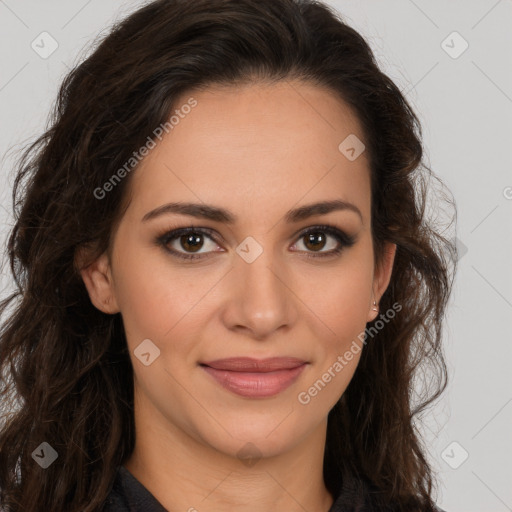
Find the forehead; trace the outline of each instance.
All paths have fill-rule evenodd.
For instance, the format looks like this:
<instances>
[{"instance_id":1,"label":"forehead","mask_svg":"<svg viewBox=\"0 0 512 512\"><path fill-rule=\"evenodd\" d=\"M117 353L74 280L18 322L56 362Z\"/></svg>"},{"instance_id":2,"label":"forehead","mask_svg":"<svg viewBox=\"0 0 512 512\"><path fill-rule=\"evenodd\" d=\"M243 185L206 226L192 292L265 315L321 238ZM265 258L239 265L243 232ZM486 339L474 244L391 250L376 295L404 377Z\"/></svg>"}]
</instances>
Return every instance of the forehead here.
<instances>
[{"instance_id":1,"label":"forehead","mask_svg":"<svg viewBox=\"0 0 512 512\"><path fill-rule=\"evenodd\" d=\"M364 151L356 160L350 161L339 149L340 144L351 135L363 141L364 137L359 121L350 108L331 91L308 83L297 81L284 81L272 84L254 83L241 86L214 86L184 94L175 102L173 127L147 156L134 174L132 197L139 212L145 209L178 200L230 205L239 213L269 209L286 210L300 202L331 199L343 199L357 202L364 215L369 213L369 176L368 161ZM196 101L193 108L180 108L192 99Z\"/></svg>"}]
</instances>

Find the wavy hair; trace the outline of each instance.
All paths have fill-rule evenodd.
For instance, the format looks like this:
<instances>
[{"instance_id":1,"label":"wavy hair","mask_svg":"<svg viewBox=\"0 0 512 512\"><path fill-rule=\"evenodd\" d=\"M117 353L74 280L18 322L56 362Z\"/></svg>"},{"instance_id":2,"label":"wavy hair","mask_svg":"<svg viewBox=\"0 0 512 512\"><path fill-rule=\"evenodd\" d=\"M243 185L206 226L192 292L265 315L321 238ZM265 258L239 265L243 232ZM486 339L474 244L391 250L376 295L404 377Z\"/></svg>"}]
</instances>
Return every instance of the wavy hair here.
<instances>
[{"instance_id":1,"label":"wavy hair","mask_svg":"<svg viewBox=\"0 0 512 512\"><path fill-rule=\"evenodd\" d=\"M10 511L99 512L113 483L116 467L128 459L134 447L133 373L121 316L104 314L92 305L76 264L77 251L88 247L92 260L111 248L112 233L123 214L131 173L100 200L97 192L170 116L181 94L215 84L234 86L250 82L298 79L327 88L353 109L362 125L371 173L371 221L376 265L382 261L384 241L398 245L391 280L380 302L383 312L397 302L402 308L363 350L357 370L343 396L329 413L324 465L325 485L337 497L348 481L368 480L377 490L383 504L392 502L398 511L432 511L435 480L416 422L447 386L447 371L442 348L442 326L457 264L455 245L426 214L431 181L441 182L424 163L420 121L398 87L381 71L367 42L330 7L314 0L156 0L145 5L115 25L63 80L44 134L28 145L16 162L13 195L14 225L8 236L7 253L16 290L1 301L0 359L3 418L0 433L0 504ZM33 452L45 441L58 453L58 459L45 470L35 463ZM426 385L414 400L413 391L418 375Z\"/></svg>"}]
</instances>

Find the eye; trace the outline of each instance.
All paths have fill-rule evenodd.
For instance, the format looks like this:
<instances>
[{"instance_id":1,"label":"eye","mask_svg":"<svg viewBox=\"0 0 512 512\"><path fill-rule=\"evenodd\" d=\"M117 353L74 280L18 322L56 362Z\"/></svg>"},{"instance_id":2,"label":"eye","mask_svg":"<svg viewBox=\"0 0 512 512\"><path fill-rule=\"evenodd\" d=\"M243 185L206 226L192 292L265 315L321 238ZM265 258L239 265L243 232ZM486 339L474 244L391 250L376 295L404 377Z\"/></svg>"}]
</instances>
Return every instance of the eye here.
<instances>
[{"instance_id":1,"label":"eye","mask_svg":"<svg viewBox=\"0 0 512 512\"><path fill-rule=\"evenodd\" d=\"M218 246L213 237L213 230L206 228L187 227L170 231L157 238L157 242L164 247L167 251L176 256L187 259L198 259L204 257L204 253L198 252L204 247L204 237L209 238L213 242L213 249ZM182 252L180 250L191 251L192 253ZM212 251L204 251L207 253Z\"/></svg>"},{"instance_id":2,"label":"eye","mask_svg":"<svg viewBox=\"0 0 512 512\"><path fill-rule=\"evenodd\" d=\"M214 231L208 228L202 228L190 226L169 231L157 237L156 242L174 256L186 259L202 259L207 257L219 247L219 243L215 241ZM305 248L298 251L305 252L307 257L324 257L337 255L346 247L351 247L357 241L355 236L349 235L337 228L327 225L322 225L309 228L298 235L298 244L302 243ZM200 252L205 246L205 238L210 240L213 249L209 251L206 243L206 251ZM323 251L330 237L331 243L334 247L327 251ZM297 253L297 248L292 250Z\"/></svg>"},{"instance_id":3,"label":"eye","mask_svg":"<svg viewBox=\"0 0 512 512\"><path fill-rule=\"evenodd\" d=\"M299 240L306 249L306 257L323 257L334 256L340 254L344 248L353 246L357 237L348 234L333 226L327 225L322 225L313 227L301 232L299 236ZM326 251L322 251L325 247L329 238L334 239L334 247Z\"/></svg>"}]
</instances>

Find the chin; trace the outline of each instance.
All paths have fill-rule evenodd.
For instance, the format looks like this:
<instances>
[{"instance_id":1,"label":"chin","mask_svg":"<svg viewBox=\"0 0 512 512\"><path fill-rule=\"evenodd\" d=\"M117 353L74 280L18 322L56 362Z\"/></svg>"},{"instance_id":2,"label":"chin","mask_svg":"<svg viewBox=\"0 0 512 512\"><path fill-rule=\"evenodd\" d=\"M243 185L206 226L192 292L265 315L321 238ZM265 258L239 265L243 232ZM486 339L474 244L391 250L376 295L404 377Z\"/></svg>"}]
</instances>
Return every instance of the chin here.
<instances>
[{"instance_id":1,"label":"chin","mask_svg":"<svg viewBox=\"0 0 512 512\"><path fill-rule=\"evenodd\" d=\"M290 405L290 411L277 417L273 416L262 417L258 420L248 413L245 418L234 417L232 422L227 421L226 415L221 426L214 422L215 427L203 432L205 423L197 432L204 443L219 451L232 457L242 459L246 457L257 459L263 457L267 458L279 455L291 449L307 436L308 426L302 422L298 422L293 413L289 413L292 409Z\"/></svg>"}]
</instances>

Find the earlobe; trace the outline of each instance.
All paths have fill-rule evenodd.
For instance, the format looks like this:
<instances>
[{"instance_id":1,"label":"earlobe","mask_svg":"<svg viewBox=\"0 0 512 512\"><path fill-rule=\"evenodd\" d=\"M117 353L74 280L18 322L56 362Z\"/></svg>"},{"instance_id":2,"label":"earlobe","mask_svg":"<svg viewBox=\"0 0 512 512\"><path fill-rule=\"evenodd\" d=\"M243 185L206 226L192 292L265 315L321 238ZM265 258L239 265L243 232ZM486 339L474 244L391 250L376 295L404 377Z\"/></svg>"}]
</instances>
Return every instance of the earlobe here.
<instances>
[{"instance_id":1,"label":"earlobe","mask_svg":"<svg viewBox=\"0 0 512 512\"><path fill-rule=\"evenodd\" d=\"M115 296L111 271L108 254L104 253L92 263L83 268L78 268L92 303L96 308L105 313L112 314L119 312L118 305Z\"/></svg>"},{"instance_id":2,"label":"earlobe","mask_svg":"<svg viewBox=\"0 0 512 512\"><path fill-rule=\"evenodd\" d=\"M377 268L374 276L373 287L372 305L371 306L368 315L368 322L373 321L378 316L379 310L379 306L378 304L380 299L386 290L389 284L391 278L396 251L397 247L396 244L388 242L385 245L383 250L384 254L381 263Z\"/></svg>"}]
</instances>

